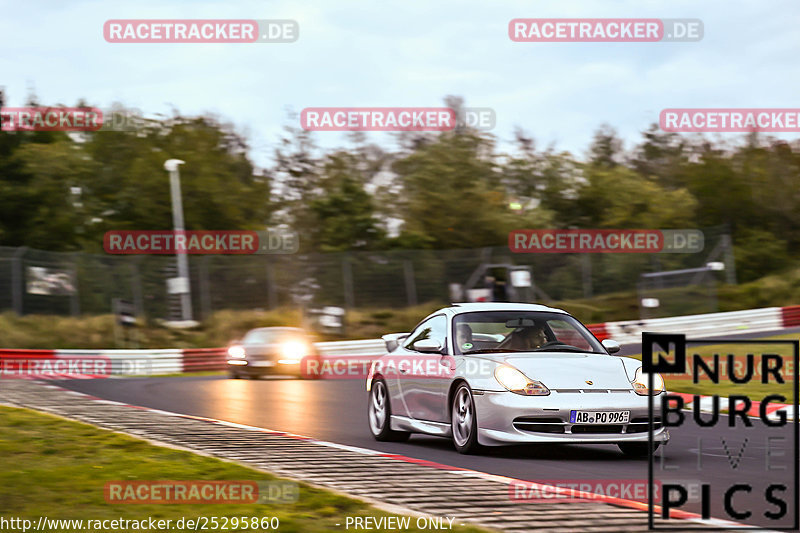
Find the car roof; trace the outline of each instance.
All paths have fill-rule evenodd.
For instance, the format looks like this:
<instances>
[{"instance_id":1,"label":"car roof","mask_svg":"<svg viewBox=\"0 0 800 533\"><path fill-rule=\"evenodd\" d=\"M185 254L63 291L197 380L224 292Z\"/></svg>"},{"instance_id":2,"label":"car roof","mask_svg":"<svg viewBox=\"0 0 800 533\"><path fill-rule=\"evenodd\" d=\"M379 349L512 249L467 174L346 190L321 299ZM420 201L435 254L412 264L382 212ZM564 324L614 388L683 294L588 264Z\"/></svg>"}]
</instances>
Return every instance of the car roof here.
<instances>
[{"instance_id":1,"label":"car roof","mask_svg":"<svg viewBox=\"0 0 800 533\"><path fill-rule=\"evenodd\" d=\"M548 312L568 314L565 310L554 308L539 304L523 303L501 302L464 302L462 303L453 303L451 308L444 308L455 314L479 311L531 311Z\"/></svg>"}]
</instances>

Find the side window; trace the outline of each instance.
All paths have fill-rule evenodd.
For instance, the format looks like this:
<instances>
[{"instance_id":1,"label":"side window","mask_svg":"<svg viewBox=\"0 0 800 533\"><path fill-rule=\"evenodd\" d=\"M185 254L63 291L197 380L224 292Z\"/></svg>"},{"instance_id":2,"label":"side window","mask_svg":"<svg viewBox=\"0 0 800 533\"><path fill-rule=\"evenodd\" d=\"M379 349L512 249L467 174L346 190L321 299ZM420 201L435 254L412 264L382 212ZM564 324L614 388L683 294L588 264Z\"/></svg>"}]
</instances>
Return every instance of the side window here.
<instances>
[{"instance_id":1,"label":"side window","mask_svg":"<svg viewBox=\"0 0 800 533\"><path fill-rule=\"evenodd\" d=\"M405 349L414 350L414 344L420 340L429 339L437 340L444 347L446 347L447 318L443 315L438 315L427 320L418 326L409 336L404 345Z\"/></svg>"}]
</instances>

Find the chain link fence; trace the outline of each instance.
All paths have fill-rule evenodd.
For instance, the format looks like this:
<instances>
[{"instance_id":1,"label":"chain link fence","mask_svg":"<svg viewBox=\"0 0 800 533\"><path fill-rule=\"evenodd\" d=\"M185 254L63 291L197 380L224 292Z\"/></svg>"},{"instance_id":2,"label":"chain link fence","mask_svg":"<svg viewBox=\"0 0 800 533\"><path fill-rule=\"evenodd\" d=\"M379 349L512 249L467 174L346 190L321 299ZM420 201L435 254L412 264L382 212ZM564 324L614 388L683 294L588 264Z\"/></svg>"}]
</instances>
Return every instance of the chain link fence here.
<instances>
[{"instance_id":1,"label":"chain link fence","mask_svg":"<svg viewBox=\"0 0 800 533\"><path fill-rule=\"evenodd\" d=\"M729 282L734 282L730 239L723 228L705 229L705 248L703 252L690 254L514 254L507 247L455 250L415 250L279 255L225 255L189 256L193 318L204 319L222 309L271 309L283 306L309 305L314 306L334 305L349 308L397 308L435 301L446 302L452 300L451 284L465 284L483 264L506 264L530 268L534 289L528 299L539 301L577 299L624 291L639 291L643 299L649 289L640 280L641 274L703 267L710 260L725 261ZM143 255L101 255L81 253L57 253L24 248L0 247L0 312L10 310L20 314L94 315L112 313L112 302L116 297L132 302L138 315L153 318L180 319L180 306L177 297L167 293L167 280L177 276L175 256ZM715 296L711 295L696 308L711 312L716 304ZM702 276L700 292L709 295L708 278ZM684 283L686 290L696 290Z\"/></svg>"}]
</instances>

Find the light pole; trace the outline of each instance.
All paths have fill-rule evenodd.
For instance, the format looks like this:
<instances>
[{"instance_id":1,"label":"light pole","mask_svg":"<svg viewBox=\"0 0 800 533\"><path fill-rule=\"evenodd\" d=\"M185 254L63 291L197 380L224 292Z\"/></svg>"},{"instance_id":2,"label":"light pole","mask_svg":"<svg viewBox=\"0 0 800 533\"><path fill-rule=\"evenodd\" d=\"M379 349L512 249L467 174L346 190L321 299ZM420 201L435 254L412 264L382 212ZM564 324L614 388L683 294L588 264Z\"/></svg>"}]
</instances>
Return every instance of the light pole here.
<instances>
[{"instance_id":1,"label":"light pole","mask_svg":"<svg viewBox=\"0 0 800 533\"><path fill-rule=\"evenodd\" d=\"M172 208L174 232L176 236L180 234L185 230L184 225L179 170L179 165L184 164L184 161L176 159L169 159L164 164L164 168L169 172L171 193ZM178 280L176 284L175 292L179 293L181 299L182 321L192 321L191 294L188 265L188 259L185 253L179 252L176 246L176 255L178 270Z\"/></svg>"}]
</instances>

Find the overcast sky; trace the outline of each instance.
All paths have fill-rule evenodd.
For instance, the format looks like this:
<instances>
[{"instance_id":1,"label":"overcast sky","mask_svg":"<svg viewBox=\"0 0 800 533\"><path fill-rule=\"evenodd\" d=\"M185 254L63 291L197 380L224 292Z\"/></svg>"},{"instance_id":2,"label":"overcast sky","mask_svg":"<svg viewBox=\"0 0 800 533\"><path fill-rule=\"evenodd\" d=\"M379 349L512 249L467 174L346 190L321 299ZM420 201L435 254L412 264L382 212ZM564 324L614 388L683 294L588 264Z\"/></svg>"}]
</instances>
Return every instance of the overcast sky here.
<instances>
[{"instance_id":1,"label":"overcast sky","mask_svg":"<svg viewBox=\"0 0 800 533\"><path fill-rule=\"evenodd\" d=\"M139 0L125 4L105 1L2 1L0 28L5 51L0 58L0 85L5 87L8 106L21 106L32 89L43 104L73 104L82 98L101 108L117 101L152 114L178 109L182 114L216 113L246 131L252 144L252 159L266 165L290 109L298 112L306 107L441 106L444 95L461 95L470 107L491 107L498 113L495 133L503 144L519 126L535 137L540 147L552 144L583 156L594 131L604 121L616 127L629 147L666 107L799 107L800 2L793 0L750 1L619 1L509 0L452 2L436 1L257 1ZM300 25L300 39L292 44L111 44L103 39L103 24L107 19L176 19L199 18L295 19ZM519 18L700 18L706 34L700 43L515 43L506 35L509 20ZM340 133L320 132L315 136L324 147L346 144ZM374 139L390 147L391 139L370 133Z\"/></svg>"}]
</instances>

